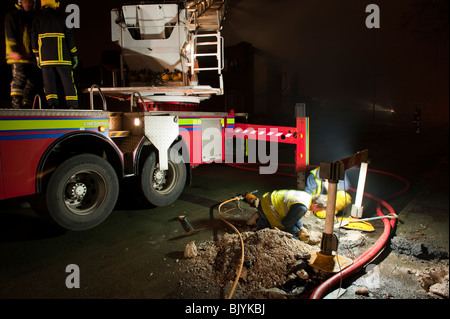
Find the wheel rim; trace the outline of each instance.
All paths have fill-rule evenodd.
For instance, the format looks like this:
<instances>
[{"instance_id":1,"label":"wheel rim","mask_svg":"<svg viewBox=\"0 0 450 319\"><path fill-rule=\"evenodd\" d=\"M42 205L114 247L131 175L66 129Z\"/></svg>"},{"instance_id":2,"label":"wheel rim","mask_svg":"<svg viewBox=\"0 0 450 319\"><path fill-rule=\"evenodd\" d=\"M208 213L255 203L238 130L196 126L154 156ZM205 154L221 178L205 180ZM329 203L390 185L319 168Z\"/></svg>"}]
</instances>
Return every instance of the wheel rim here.
<instances>
[{"instance_id":1,"label":"wheel rim","mask_svg":"<svg viewBox=\"0 0 450 319\"><path fill-rule=\"evenodd\" d=\"M85 216L90 214L96 210L105 200L107 187L104 179L98 172L91 170L83 170L72 175L67 181L64 188L64 192L63 196L65 205L69 211L76 215Z\"/></svg>"},{"instance_id":2,"label":"wheel rim","mask_svg":"<svg viewBox=\"0 0 450 319\"><path fill-rule=\"evenodd\" d=\"M154 170L151 176L151 184L154 190L160 194L167 194L171 192L175 187L178 176L176 168L173 163L169 161L168 166L168 170L164 171L159 169L159 164L156 165Z\"/></svg>"}]
</instances>

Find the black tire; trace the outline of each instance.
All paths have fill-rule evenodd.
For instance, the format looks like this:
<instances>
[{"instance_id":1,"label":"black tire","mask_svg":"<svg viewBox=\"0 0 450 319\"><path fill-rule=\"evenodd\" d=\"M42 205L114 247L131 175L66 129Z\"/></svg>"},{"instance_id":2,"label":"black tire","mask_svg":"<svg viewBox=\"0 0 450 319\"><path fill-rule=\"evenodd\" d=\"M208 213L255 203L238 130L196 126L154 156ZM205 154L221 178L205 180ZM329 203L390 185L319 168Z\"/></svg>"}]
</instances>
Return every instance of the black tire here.
<instances>
[{"instance_id":1,"label":"black tire","mask_svg":"<svg viewBox=\"0 0 450 319\"><path fill-rule=\"evenodd\" d=\"M108 217L114 208L119 194L119 184L117 176L112 166L105 160L101 157L89 154L81 154L73 157L67 160L57 167L49 180L46 191L46 206L49 217L57 224L64 229L78 231L90 229L98 225Z\"/></svg>"},{"instance_id":2,"label":"black tire","mask_svg":"<svg viewBox=\"0 0 450 319\"><path fill-rule=\"evenodd\" d=\"M181 161L175 162L169 159L168 162L168 171L163 171L159 170L159 164L156 159L156 154L152 151L145 161L140 179L141 181L141 190L146 200L151 204L157 206L166 206L171 204L177 200L184 188L186 181L186 165Z\"/></svg>"}]
</instances>

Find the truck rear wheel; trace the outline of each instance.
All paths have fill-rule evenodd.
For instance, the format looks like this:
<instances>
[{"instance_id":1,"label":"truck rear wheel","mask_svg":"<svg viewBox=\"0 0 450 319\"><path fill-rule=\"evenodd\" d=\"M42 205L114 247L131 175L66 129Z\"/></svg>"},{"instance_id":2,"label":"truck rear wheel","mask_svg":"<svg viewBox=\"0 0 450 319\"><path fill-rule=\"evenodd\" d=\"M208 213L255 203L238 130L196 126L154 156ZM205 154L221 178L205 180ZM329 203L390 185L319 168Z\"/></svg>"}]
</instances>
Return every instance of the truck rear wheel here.
<instances>
[{"instance_id":1,"label":"truck rear wheel","mask_svg":"<svg viewBox=\"0 0 450 319\"><path fill-rule=\"evenodd\" d=\"M145 161L141 176L141 187L143 195L150 204L157 206L166 206L171 204L179 197L183 190L186 182L186 166L182 161L176 162L169 159L168 162L168 170L164 171L159 169L159 164L156 159L156 155L153 151Z\"/></svg>"},{"instance_id":2,"label":"truck rear wheel","mask_svg":"<svg viewBox=\"0 0 450 319\"><path fill-rule=\"evenodd\" d=\"M55 171L49 180L46 192L46 207L50 218L64 229L77 231L90 229L98 225L106 219L110 214L115 206L119 192L119 185L117 176L112 166L105 160L101 157L89 154L81 154L73 157L67 160L57 167Z\"/></svg>"}]
</instances>

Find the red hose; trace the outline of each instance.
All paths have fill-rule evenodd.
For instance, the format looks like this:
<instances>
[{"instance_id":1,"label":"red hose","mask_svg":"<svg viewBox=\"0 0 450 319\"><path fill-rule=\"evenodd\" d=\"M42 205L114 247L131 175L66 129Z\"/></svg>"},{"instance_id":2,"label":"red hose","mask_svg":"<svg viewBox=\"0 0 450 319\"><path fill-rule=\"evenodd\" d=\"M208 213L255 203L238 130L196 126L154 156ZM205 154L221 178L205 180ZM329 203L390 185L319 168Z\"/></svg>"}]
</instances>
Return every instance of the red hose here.
<instances>
[{"instance_id":1,"label":"red hose","mask_svg":"<svg viewBox=\"0 0 450 319\"><path fill-rule=\"evenodd\" d=\"M365 265L378 255L383 248L390 237L392 230L395 226L397 219L382 219L384 225L384 229L383 233L374 245L373 245L367 250L353 261L353 264L331 277L316 288L310 296L310 299L320 299L329 289L340 281L352 274L360 270ZM376 212L380 217L386 215L382 212L381 205L385 207L389 212L391 214L395 214L394 210L386 201L368 193L364 193L364 196L374 200L377 202L377 208ZM389 176L398 179L405 183L405 188L393 194L389 195L384 198L391 198L404 193L409 189L410 183L405 179L392 173L376 170L369 169L369 171ZM349 190L356 192L356 189L350 188Z\"/></svg>"},{"instance_id":2,"label":"red hose","mask_svg":"<svg viewBox=\"0 0 450 319\"><path fill-rule=\"evenodd\" d=\"M377 241L366 251L355 259L351 265L328 279L316 288L310 296L310 299L320 299L323 295L323 294L340 281L358 271L379 254L391 236L391 232L394 228L396 224L396 219L382 219L384 225L384 229L383 233ZM380 217L385 215L382 210L381 205L388 210L390 214L395 214L395 210L384 200L365 192L363 195L377 202L377 207L376 212ZM392 198L404 193L409 189L410 185L406 179L388 172L370 169L368 171L389 176L398 179L405 183L405 188L393 194L389 195L384 198ZM257 171L257 169L249 168L234 164L230 164L230 166L251 171ZM277 173L281 175L294 176L293 174ZM349 188L350 191L355 192L357 191L353 188ZM292 164L285 164L282 166L288 166Z\"/></svg>"},{"instance_id":3,"label":"red hose","mask_svg":"<svg viewBox=\"0 0 450 319\"><path fill-rule=\"evenodd\" d=\"M326 291L327 291L341 280L358 271L365 265L378 255L379 252L383 249L391 234L391 230L395 227L396 219L382 219L384 226L384 232L374 245L353 261L352 265L351 265L340 272L331 277L316 288L310 296L310 299L320 299ZM378 202L377 213L380 216L384 216L380 204L384 206L391 213L395 213L394 209L387 203L385 201L365 192L364 195Z\"/></svg>"}]
</instances>

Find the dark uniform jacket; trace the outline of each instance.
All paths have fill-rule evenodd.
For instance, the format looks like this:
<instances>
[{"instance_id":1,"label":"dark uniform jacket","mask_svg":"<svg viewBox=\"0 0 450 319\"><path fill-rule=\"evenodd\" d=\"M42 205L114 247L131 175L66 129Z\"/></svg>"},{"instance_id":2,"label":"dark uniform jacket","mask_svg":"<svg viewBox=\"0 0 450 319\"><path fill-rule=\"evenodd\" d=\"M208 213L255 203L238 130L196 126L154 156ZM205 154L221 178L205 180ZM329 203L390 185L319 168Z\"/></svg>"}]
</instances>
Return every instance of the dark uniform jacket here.
<instances>
[{"instance_id":1,"label":"dark uniform jacket","mask_svg":"<svg viewBox=\"0 0 450 319\"><path fill-rule=\"evenodd\" d=\"M38 15L37 15L33 24L32 47L34 53L36 57L39 57L41 66L72 66L72 57L77 55L77 49L75 45L74 37L71 29L66 27L65 17L53 8L44 7Z\"/></svg>"},{"instance_id":2,"label":"dark uniform jacket","mask_svg":"<svg viewBox=\"0 0 450 319\"><path fill-rule=\"evenodd\" d=\"M24 11L23 9L15 9L5 16L5 36L6 58L8 64L17 63L29 63L34 62L34 58L32 54L30 41L32 28L32 13ZM21 53L22 59L18 60L13 59L8 55L12 52L16 52Z\"/></svg>"}]
</instances>

